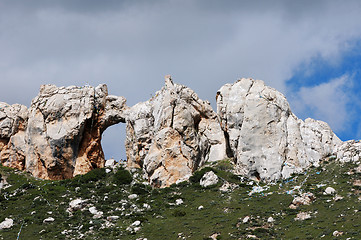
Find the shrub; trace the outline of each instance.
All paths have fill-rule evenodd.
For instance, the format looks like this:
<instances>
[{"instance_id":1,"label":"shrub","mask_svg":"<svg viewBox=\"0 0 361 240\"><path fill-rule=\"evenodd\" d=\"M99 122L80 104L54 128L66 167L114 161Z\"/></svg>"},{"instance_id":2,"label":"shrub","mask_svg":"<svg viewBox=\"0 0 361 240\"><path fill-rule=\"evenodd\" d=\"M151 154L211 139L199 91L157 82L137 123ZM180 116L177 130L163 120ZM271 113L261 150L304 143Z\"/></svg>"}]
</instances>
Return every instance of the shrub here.
<instances>
[{"instance_id":1,"label":"shrub","mask_svg":"<svg viewBox=\"0 0 361 240\"><path fill-rule=\"evenodd\" d=\"M178 217L182 217L186 215L186 212L181 210L177 210L179 209L175 210L173 213L173 216Z\"/></svg>"},{"instance_id":2,"label":"shrub","mask_svg":"<svg viewBox=\"0 0 361 240\"><path fill-rule=\"evenodd\" d=\"M120 168L114 175L114 182L117 184L129 184L131 183L133 179L131 174L126 170L122 168Z\"/></svg>"},{"instance_id":3,"label":"shrub","mask_svg":"<svg viewBox=\"0 0 361 240\"><path fill-rule=\"evenodd\" d=\"M150 192L149 189L150 187L140 183L135 183L132 187L131 189L132 193L140 195L147 194Z\"/></svg>"},{"instance_id":4,"label":"shrub","mask_svg":"<svg viewBox=\"0 0 361 240\"><path fill-rule=\"evenodd\" d=\"M79 175L74 178L75 181L78 181L82 183L87 183L91 181L93 181L95 182L101 179L105 178L106 174L105 169L103 168L97 168L95 169L94 169L84 175Z\"/></svg>"},{"instance_id":5,"label":"shrub","mask_svg":"<svg viewBox=\"0 0 361 240\"><path fill-rule=\"evenodd\" d=\"M233 164L231 163L231 159L225 159L220 161L219 161L217 165L217 168L223 171L225 171L232 170L233 168Z\"/></svg>"}]
</instances>

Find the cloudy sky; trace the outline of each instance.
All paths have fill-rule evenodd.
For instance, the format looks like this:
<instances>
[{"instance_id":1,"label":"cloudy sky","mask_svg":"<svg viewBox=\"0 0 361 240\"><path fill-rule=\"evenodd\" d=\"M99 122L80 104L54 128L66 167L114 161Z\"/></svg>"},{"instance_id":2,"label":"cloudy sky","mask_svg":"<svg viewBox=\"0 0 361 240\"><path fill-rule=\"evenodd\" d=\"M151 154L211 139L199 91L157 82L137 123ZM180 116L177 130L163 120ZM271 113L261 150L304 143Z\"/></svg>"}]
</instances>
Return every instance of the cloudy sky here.
<instances>
[{"instance_id":1,"label":"cloudy sky","mask_svg":"<svg viewBox=\"0 0 361 240\"><path fill-rule=\"evenodd\" d=\"M156 0L152 1L90 0L0 0L0 100L10 104L19 103L29 106L32 98L36 96L40 85L50 83L63 86L107 83L110 94L125 96L130 106L147 99L164 85L164 75L171 74L175 82L186 85L196 91L202 99L208 99L215 108L215 92L224 84L233 82L242 77L250 77L263 80L269 85L284 93L290 102L292 110L302 119L310 117L328 122L339 137L344 140L361 138L361 97L360 93L361 87L361 1L313 1L274 1ZM106 157L125 158L124 145L125 126L121 124L112 127L104 133L103 145Z\"/></svg>"}]
</instances>

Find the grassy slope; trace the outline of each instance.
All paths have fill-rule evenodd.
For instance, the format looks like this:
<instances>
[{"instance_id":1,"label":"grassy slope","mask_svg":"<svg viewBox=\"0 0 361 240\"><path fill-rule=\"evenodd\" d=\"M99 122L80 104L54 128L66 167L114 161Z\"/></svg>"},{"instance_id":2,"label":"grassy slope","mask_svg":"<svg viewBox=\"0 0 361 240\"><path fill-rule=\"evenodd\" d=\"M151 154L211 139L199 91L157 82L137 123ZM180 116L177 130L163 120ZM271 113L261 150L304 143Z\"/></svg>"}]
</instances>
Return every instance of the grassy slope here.
<instances>
[{"instance_id":1,"label":"grassy slope","mask_svg":"<svg viewBox=\"0 0 361 240\"><path fill-rule=\"evenodd\" d=\"M198 183L184 183L164 189L153 189L142 184L121 184L112 173L105 174L103 169L68 181L48 181L40 180L4 167L0 167L0 172L12 186L1 191L0 202L0 222L7 217L14 219L14 226L10 229L0 230L0 239L16 239L22 224L23 226L19 239L82 239L134 239L145 237L149 240L168 239L206 239L214 233L219 233L218 239L247 239L247 235L254 235L261 239L361 239L361 208L357 186L352 186L353 181L360 178L360 174L346 174L356 166L350 163L342 164L334 162L326 162L319 168L311 168L308 172L268 186L268 190L248 196L252 188L250 179L241 180L225 170L229 167L225 161L211 167L225 181L236 183L238 188L224 193L218 190L221 184L208 188L201 188ZM298 190L289 193L296 186L301 186L301 192L313 192L317 198L310 206L302 206L295 210L288 208ZM66 211L71 200L77 198L88 199L88 207L77 211L71 216ZM324 189L329 186L335 188L338 195L342 196L343 200L333 201L333 195L323 195ZM141 220L141 230L136 233L129 232L125 229L136 220ZM93 219L93 215L87 209L92 205L105 213L101 219ZM312 219L301 221L295 221L296 214L302 211L311 213ZM117 221L107 221L106 216L121 216ZM42 223L46 217L52 217L56 220L52 223ZM332 233L337 230L345 233L341 236L333 238ZM197 181L207 169L197 173L193 179ZM128 196L133 193L137 193L139 197L129 201ZM244 216L250 216L248 223L241 223ZM179 205L174 204L177 199L182 199L184 203ZM267 219L272 216L275 221L267 224ZM62 235L62 230L72 230ZM150 205L150 210L145 207L145 203ZM317 187L318 183L326 186ZM203 209L197 210L202 205Z\"/></svg>"}]
</instances>

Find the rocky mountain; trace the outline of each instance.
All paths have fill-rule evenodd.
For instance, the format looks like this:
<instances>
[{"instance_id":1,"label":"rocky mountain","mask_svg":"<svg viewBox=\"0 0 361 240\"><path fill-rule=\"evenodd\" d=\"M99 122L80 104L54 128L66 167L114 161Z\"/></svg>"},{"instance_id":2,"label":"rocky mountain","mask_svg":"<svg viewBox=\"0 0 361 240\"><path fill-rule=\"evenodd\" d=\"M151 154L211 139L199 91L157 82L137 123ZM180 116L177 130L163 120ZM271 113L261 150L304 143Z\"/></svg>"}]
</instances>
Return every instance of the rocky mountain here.
<instances>
[{"instance_id":1,"label":"rocky mountain","mask_svg":"<svg viewBox=\"0 0 361 240\"><path fill-rule=\"evenodd\" d=\"M354 141L343 143L332 131L326 123L312 119L300 120L293 114L285 97L277 91L267 86L261 80L241 79L233 84L225 84L217 93L217 114L208 102L200 99L195 92L185 86L173 83L171 76L166 76L165 86L147 101L128 107L124 97L108 96L106 85L78 87L57 87L53 85L42 85L38 96L34 98L29 109L17 104L11 106L5 103L0 103L0 158L3 165L27 171L37 177L48 179L65 179L86 173L95 168L104 167L104 156L101 145L101 135L107 127L120 122L126 123L126 148L128 169L140 168L147 179L153 186L164 187L189 178L195 170L207 163L230 158L235 165L234 173L267 182L289 177L294 173L299 173L312 166L319 166L320 160L330 156L335 156L343 161L353 161L360 156L360 143Z\"/></svg>"}]
</instances>

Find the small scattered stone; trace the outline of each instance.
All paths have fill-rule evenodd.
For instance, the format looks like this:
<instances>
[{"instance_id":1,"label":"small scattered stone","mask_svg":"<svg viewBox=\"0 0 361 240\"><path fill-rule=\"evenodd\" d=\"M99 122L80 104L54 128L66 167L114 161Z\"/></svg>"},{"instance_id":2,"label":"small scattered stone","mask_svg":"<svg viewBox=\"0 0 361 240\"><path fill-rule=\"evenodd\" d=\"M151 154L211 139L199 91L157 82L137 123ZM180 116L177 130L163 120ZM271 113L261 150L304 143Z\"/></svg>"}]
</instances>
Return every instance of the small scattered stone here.
<instances>
[{"instance_id":1,"label":"small scattered stone","mask_svg":"<svg viewBox=\"0 0 361 240\"><path fill-rule=\"evenodd\" d=\"M331 187L327 187L325 190L325 194L330 195L334 194L336 191L335 189Z\"/></svg>"},{"instance_id":2,"label":"small scattered stone","mask_svg":"<svg viewBox=\"0 0 361 240\"><path fill-rule=\"evenodd\" d=\"M273 223L275 221L273 217L269 217L267 220L268 223Z\"/></svg>"},{"instance_id":3,"label":"small scattered stone","mask_svg":"<svg viewBox=\"0 0 361 240\"><path fill-rule=\"evenodd\" d=\"M345 197L339 196L341 195L336 195L333 199L334 201L338 201L343 199Z\"/></svg>"},{"instance_id":4,"label":"small scattered stone","mask_svg":"<svg viewBox=\"0 0 361 240\"><path fill-rule=\"evenodd\" d=\"M107 219L109 221L115 221L119 219L119 216L108 216Z\"/></svg>"},{"instance_id":5,"label":"small scattered stone","mask_svg":"<svg viewBox=\"0 0 361 240\"><path fill-rule=\"evenodd\" d=\"M103 216L103 212L101 211L99 211L95 208L97 207L92 206L94 207L90 207L89 210L89 212L93 214L93 218L96 219L101 218Z\"/></svg>"},{"instance_id":6,"label":"small scattered stone","mask_svg":"<svg viewBox=\"0 0 361 240\"><path fill-rule=\"evenodd\" d=\"M138 195L136 194L132 194L128 196L128 199L132 200L138 198Z\"/></svg>"},{"instance_id":7,"label":"small scattered stone","mask_svg":"<svg viewBox=\"0 0 361 240\"><path fill-rule=\"evenodd\" d=\"M337 231L337 230L333 232L333 236L337 236L336 237L338 236L342 236L343 234L343 232L341 231Z\"/></svg>"},{"instance_id":8,"label":"small scattered stone","mask_svg":"<svg viewBox=\"0 0 361 240\"><path fill-rule=\"evenodd\" d=\"M180 205L183 204L183 200L181 199L177 199L175 202L176 205Z\"/></svg>"},{"instance_id":9,"label":"small scattered stone","mask_svg":"<svg viewBox=\"0 0 361 240\"><path fill-rule=\"evenodd\" d=\"M257 239L257 236L255 235L247 235L247 238L256 239Z\"/></svg>"},{"instance_id":10,"label":"small scattered stone","mask_svg":"<svg viewBox=\"0 0 361 240\"><path fill-rule=\"evenodd\" d=\"M140 225L142 223L138 220L134 222L131 224L131 226L136 227Z\"/></svg>"},{"instance_id":11,"label":"small scattered stone","mask_svg":"<svg viewBox=\"0 0 361 240\"><path fill-rule=\"evenodd\" d=\"M49 217L45 219L44 218L43 223L50 223L55 221L56 220L52 217Z\"/></svg>"},{"instance_id":12,"label":"small scattered stone","mask_svg":"<svg viewBox=\"0 0 361 240\"><path fill-rule=\"evenodd\" d=\"M247 223L249 221L250 217L248 216L244 217L245 218L241 221L244 223Z\"/></svg>"},{"instance_id":13,"label":"small scattered stone","mask_svg":"<svg viewBox=\"0 0 361 240\"><path fill-rule=\"evenodd\" d=\"M221 234L217 233L215 233L210 236L209 237L213 240L217 240L217 237Z\"/></svg>"}]
</instances>

